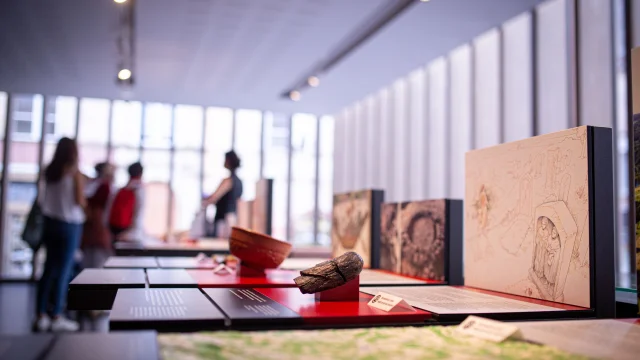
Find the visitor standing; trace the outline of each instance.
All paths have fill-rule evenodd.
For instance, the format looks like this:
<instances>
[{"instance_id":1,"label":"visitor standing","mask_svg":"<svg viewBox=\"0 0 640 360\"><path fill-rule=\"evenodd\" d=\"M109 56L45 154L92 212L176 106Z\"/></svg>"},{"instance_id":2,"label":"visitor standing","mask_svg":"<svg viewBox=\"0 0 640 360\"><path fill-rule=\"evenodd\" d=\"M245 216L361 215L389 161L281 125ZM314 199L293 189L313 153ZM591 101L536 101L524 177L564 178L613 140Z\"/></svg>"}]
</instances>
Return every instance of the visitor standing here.
<instances>
[{"instance_id":1,"label":"visitor standing","mask_svg":"<svg viewBox=\"0 0 640 360\"><path fill-rule=\"evenodd\" d=\"M44 194L41 205L42 213L44 217L43 236L43 242L47 250L47 254L44 270L38 285L37 300L37 311L38 315L35 325L36 331L76 331L79 327L77 322L68 319L62 314L63 308L66 304L66 296L74 260L74 253L78 249L83 223L85 219L84 209L85 203L83 184L83 177L78 168L78 151L76 141L65 137L58 142L52 161L47 167L44 174ZM50 298L54 298L51 310L48 306Z\"/></svg>"},{"instance_id":2,"label":"visitor standing","mask_svg":"<svg viewBox=\"0 0 640 360\"><path fill-rule=\"evenodd\" d=\"M112 194L112 185L114 177L114 169L111 164L104 162L95 166L97 175L95 180L93 181L95 188L92 194L87 197L87 202L86 221L84 225L81 246L83 254L83 264L85 268L101 268L109 256L113 255L113 248L111 238L111 234L107 224L107 210Z\"/></svg>"},{"instance_id":3,"label":"visitor standing","mask_svg":"<svg viewBox=\"0 0 640 360\"><path fill-rule=\"evenodd\" d=\"M216 232L216 236L220 238L229 238L231 227L235 225L237 221L237 201L241 198L243 190L242 182L236 173L241 164L241 160L234 151L228 151L225 155L224 167L230 171L230 175L221 182L215 192L202 201L202 206L216 205L216 213L214 219Z\"/></svg>"},{"instance_id":4,"label":"visitor standing","mask_svg":"<svg viewBox=\"0 0 640 360\"><path fill-rule=\"evenodd\" d=\"M142 181L143 171L143 167L138 161L128 167L129 179L127 185L118 191L112 203L109 216L109 225L114 241L142 241L144 237L144 216L143 212L145 199L144 194L144 187Z\"/></svg>"}]
</instances>

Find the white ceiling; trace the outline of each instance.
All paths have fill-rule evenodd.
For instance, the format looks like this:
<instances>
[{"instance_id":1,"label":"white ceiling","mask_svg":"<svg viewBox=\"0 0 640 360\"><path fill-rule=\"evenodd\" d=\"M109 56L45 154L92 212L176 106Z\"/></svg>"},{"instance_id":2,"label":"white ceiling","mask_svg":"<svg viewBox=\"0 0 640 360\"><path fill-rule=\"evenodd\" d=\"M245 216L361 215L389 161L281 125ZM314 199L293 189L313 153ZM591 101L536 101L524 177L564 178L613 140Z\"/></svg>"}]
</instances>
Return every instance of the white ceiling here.
<instances>
[{"instance_id":1,"label":"white ceiling","mask_svg":"<svg viewBox=\"0 0 640 360\"><path fill-rule=\"evenodd\" d=\"M537 4L541 0L436 0L415 4L321 77L321 87L304 91L302 101L295 103L281 98L280 94L304 76L365 22L394 0L136 0L136 47L135 86L130 98L137 100L261 109L288 112L334 113L342 107L362 98L442 54ZM1 0L0 5L0 91L111 98L123 98L123 93L115 82L118 60L116 42L119 5L110 0Z\"/></svg>"}]
</instances>

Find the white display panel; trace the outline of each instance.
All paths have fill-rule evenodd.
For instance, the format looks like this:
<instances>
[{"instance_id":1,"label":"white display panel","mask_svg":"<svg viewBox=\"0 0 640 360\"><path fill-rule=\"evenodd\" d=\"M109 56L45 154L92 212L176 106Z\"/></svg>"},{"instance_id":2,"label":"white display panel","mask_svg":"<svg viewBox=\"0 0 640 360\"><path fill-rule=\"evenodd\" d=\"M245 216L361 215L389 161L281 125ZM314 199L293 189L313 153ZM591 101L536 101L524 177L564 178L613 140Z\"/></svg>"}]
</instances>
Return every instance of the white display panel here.
<instances>
[{"instance_id":1,"label":"white display panel","mask_svg":"<svg viewBox=\"0 0 640 360\"><path fill-rule=\"evenodd\" d=\"M446 162L447 146L446 136L447 108L447 63L445 58L440 58L435 60L428 66L429 80L428 102L429 112L429 124L427 137L429 145L429 190L428 194L429 198L443 198L447 197L447 166Z\"/></svg>"},{"instance_id":2,"label":"white display panel","mask_svg":"<svg viewBox=\"0 0 640 360\"><path fill-rule=\"evenodd\" d=\"M409 161L409 195L411 199L423 199L427 198L428 192L428 157L426 156L428 149L427 143L425 139L427 135L427 125L428 121L427 112L427 78L425 69L421 68L411 73L409 77L409 95L410 99L409 116L410 118L408 139L410 140L410 146L409 151L411 154Z\"/></svg>"},{"instance_id":3,"label":"white display panel","mask_svg":"<svg viewBox=\"0 0 640 360\"><path fill-rule=\"evenodd\" d=\"M450 102L451 120L450 119L451 129L449 136L450 162L449 167L450 195L452 198L461 199L464 195L464 154L471 149L473 130L472 97L472 48L468 45L464 45L451 52L449 59L451 68Z\"/></svg>"},{"instance_id":4,"label":"white display panel","mask_svg":"<svg viewBox=\"0 0 640 360\"><path fill-rule=\"evenodd\" d=\"M354 107L353 117L354 132L352 136L353 145L355 149L354 154L355 157L354 162L354 183L351 190L362 189L367 188L366 169L368 154L366 146L366 139L367 133L366 129L367 123L366 119L367 115L366 110L362 101L358 101Z\"/></svg>"},{"instance_id":5,"label":"white display panel","mask_svg":"<svg viewBox=\"0 0 640 360\"><path fill-rule=\"evenodd\" d=\"M379 157L380 129L380 115L377 106L376 98L374 96L370 96L365 99L365 105L367 109L368 117L366 128L367 138L367 152L371 155L367 157L367 169L366 176L369 184L367 187L376 189L380 188L378 167L380 162Z\"/></svg>"},{"instance_id":6,"label":"white display panel","mask_svg":"<svg viewBox=\"0 0 640 360\"><path fill-rule=\"evenodd\" d=\"M534 135L533 130L533 56L532 17L530 13L525 13L506 22L502 27L504 56L503 71L503 84L504 88L503 111L504 120L503 125L504 142L509 142L524 139Z\"/></svg>"},{"instance_id":7,"label":"white display panel","mask_svg":"<svg viewBox=\"0 0 640 360\"><path fill-rule=\"evenodd\" d=\"M407 108L407 102L409 94L407 87L407 80L404 78L395 82L393 86L394 98L393 96L394 103L392 123L395 131L393 168L392 166L396 196L396 201L405 201L409 199L409 162L411 161L410 144L408 140L410 138L409 127L409 112Z\"/></svg>"},{"instance_id":8,"label":"white display panel","mask_svg":"<svg viewBox=\"0 0 640 360\"><path fill-rule=\"evenodd\" d=\"M580 89L578 101L581 125L589 125L607 127L613 127L614 112L613 107L613 63L612 18L612 2L597 0L580 0L578 9L580 29L579 36L579 79Z\"/></svg>"},{"instance_id":9,"label":"white display panel","mask_svg":"<svg viewBox=\"0 0 640 360\"><path fill-rule=\"evenodd\" d=\"M501 64L500 55L500 35L499 30L493 29L476 38L473 43L475 56L474 66L475 82L474 100L475 108L474 118L475 124L475 148L483 148L499 144L501 141L500 78L500 68Z\"/></svg>"},{"instance_id":10,"label":"white display panel","mask_svg":"<svg viewBox=\"0 0 640 360\"><path fill-rule=\"evenodd\" d=\"M380 181L381 188L385 191L385 201L393 201L396 195L393 173L394 149L394 137L395 133L392 118L393 109L391 92L385 88L379 93L380 111L380 132L381 136L380 147L380 163L379 167Z\"/></svg>"},{"instance_id":11,"label":"white display panel","mask_svg":"<svg viewBox=\"0 0 640 360\"><path fill-rule=\"evenodd\" d=\"M569 59L567 12L567 0L551 0L537 6L536 43L537 51L536 55L537 65L537 127L536 134L544 134L570 128L570 108L568 63Z\"/></svg>"}]
</instances>

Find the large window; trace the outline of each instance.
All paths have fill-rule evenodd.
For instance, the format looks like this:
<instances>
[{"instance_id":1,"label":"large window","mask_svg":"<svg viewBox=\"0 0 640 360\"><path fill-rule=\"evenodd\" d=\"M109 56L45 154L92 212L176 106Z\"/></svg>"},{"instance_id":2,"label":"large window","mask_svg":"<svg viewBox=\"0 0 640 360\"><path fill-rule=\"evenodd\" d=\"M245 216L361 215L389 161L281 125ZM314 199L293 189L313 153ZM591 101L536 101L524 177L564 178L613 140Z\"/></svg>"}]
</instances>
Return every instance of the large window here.
<instances>
[{"instance_id":1,"label":"large window","mask_svg":"<svg viewBox=\"0 0 640 360\"><path fill-rule=\"evenodd\" d=\"M315 116L304 114L295 114L292 119L291 132L292 160L290 187L291 185L290 210L290 241L298 245L311 245L315 243L314 221L315 217L315 192L316 170L317 136L317 120Z\"/></svg>"},{"instance_id":2,"label":"large window","mask_svg":"<svg viewBox=\"0 0 640 360\"><path fill-rule=\"evenodd\" d=\"M333 117L327 116L320 117L319 130L320 130L318 138L319 144L319 154L318 159L319 163L318 182L318 216L317 223L318 231L316 239L317 243L323 246L329 246L331 241L331 219L333 203L333 163L334 141L333 135L334 133L334 121Z\"/></svg>"},{"instance_id":3,"label":"large window","mask_svg":"<svg viewBox=\"0 0 640 360\"><path fill-rule=\"evenodd\" d=\"M238 171L238 175L243 182L244 188L242 198L244 199L251 200L255 198L255 185L260 178L261 164L261 143L262 121L262 113L254 110L237 110L235 120L235 137L234 148L241 160L242 165Z\"/></svg>"},{"instance_id":4,"label":"large window","mask_svg":"<svg viewBox=\"0 0 640 360\"><path fill-rule=\"evenodd\" d=\"M113 147L111 158L116 168L115 177L115 182L118 187L126 185L128 178L127 167L140 159L141 132L142 122L142 105L138 102L114 101L112 107L111 130L111 144Z\"/></svg>"},{"instance_id":5,"label":"large window","mask_svg":"<svg viewBox=\"0 0 640 360\"><path fill-rule=\"evenodd\" d=\"M175 149L173 163L172 189L175 196L174 206L176 217L174 221L174 227L176 231L184 231L190 228L194 216L200 208L202 196L201 175L201 169L204 113L202 107L177 105L175 109L173 140Z\"/></svg>"},{"instance_id":6,"label":"large window","mask_svg":"<svg viewBox=\"0 0 640 360\"><path fill-rule=\"evenodd\" d=\"M94 167L97 163L103 162L108 159L108 152L107 145L109 141L109 126L111 101L102 99L83 98L80 101L78 132L77 138L79 149L80 168L82 172L90 176L95 176Z\"/></svg>"},{"instance_id":7,"label":"large window","mask_svg":"<svg viewBox=\"0 0 640 360\"><path fill-rule=\"evenodd\" d=\"M279 239L287 240L287 233L288 181L289 156L290 132L290 118L284 114L266 112L264 119L263 143L264 167L264 178L273 179L272 232L273 236Z\"/></svg>"},{"instance_id":8,"label":"large window","mask_svg":"<svg viewBox=\"0 0 640 360\"><path fill-rule=\"evenodd\" d=\"M144 165L145 201L144 218L146 236L172 241L178 234L189 230L200 207L202 196L211 194L229 173L224 167L224 153L234 149L243 161L238 173L244 184L243 199L254 200L256 183L261 177L273 179L272 233L276 238L291 241L297 246L329 246L333 190L334 119L329 116L319 117L306 114L287 114L211 107L206 109L196 106L116 100L64 97L17 94L13 99L11 115L12 134L10 161L4 170L10 180L6 210L7 227L4 234L3 277L27 277L31 275L32 252L20 238L26 216L36 196L36 179L40 169L38 161L42 149L43 163L48 163L53 155L57 141L62 137L74 137L78 140L81 171L91 177L95 176L94 166L108 160L116 166L115 187L120 188L128 183L127 167L138 160ZM0 93L0 136L4 133L8 94ZM42 134L46 137L40 149Z\"/></svg>"}]
</instances>

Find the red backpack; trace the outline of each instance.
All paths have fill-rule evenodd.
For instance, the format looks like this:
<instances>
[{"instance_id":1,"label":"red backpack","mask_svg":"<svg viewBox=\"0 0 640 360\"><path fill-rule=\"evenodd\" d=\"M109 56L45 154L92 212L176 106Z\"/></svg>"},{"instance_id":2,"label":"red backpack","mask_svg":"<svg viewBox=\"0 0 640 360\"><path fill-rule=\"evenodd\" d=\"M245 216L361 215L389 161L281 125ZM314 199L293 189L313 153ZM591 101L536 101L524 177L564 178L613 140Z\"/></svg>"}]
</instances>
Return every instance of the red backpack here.
<instances>
[{"instance_id":1,"label":"red backpack","mask_svg":"<svg viewBox=\"0 0 640 360\"><path fill-rule=\"evenodd\" d=\"M109 223L110 226L122 229L127 229L132 225L136 202L136 187L124 187L118 191L113 201L110 212Z\"/></svg>"}]
</instances>

